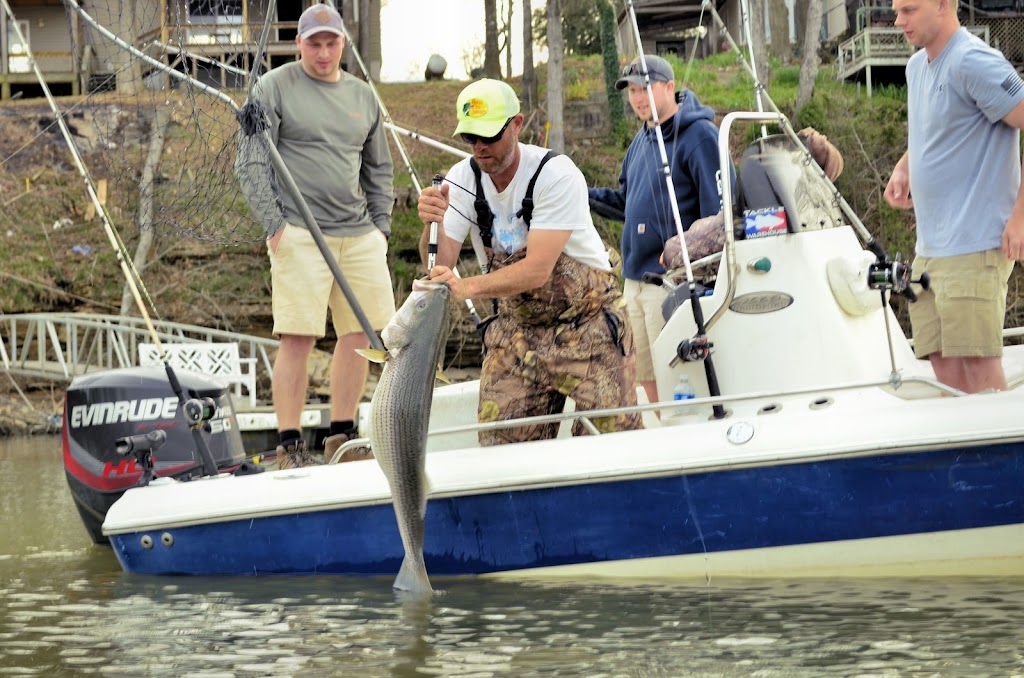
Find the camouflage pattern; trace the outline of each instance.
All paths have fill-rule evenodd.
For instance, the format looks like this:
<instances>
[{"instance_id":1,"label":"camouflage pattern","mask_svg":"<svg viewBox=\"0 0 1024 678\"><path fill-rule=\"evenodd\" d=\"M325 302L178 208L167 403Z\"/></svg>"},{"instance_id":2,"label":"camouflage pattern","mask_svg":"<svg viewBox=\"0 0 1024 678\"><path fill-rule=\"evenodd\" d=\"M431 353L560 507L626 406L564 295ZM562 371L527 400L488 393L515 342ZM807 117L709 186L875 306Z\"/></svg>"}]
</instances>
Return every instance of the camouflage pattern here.
<instances>
[{"instance_id":1,"label":"camouflage pattern","mask_svg":"<svg viewBox=\"0 0 1024 678\"><path fill-rule=\"evenodd\" d=\"M486 422L563 412L566 396L575 399L577 411L636 405L636 373L633 335L615 276L581 263L561 253L548 282L540 288L498 301L498 313L484 322L484 355L480 388L479 421ZM557 434L559 423L480 432L481 446L551 438ZM643 428L639 413L592 419L601 433ZM492 271L525 258L525 249L501 261L492 261ZM573 428L574 436L587 433L578 421Z\"/></svg>"},{"instance_id":2,"label":"camouflage pattern","mask_svg":"<svg viewBox=\"0 0 1024 678\"><path fill-rule=\"evenodd\" d=\"M723 212L694 221L684 234L687 251L691 263L723 250L725 239L724 219ZM675 235L668 240L664 246L663 263L666 269L671 270L684 267L684 261L679 236Z\"/></svg>"}]
</instances>

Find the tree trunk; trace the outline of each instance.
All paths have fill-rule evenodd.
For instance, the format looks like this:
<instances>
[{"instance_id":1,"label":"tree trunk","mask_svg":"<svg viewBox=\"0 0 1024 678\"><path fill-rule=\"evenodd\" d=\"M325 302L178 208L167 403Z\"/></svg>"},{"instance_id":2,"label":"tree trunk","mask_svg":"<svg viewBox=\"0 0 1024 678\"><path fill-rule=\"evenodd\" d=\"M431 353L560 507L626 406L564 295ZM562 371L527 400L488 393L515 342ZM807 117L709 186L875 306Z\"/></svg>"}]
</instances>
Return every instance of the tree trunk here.
<instances>
[{"instance_id":1,"label":"tree trunk","mask_svg":"<svg viewBox=\"0 0 1024 678\"><path fill-rule=\"evenodd\" d=\"M789 18L789 10L785 0L770 0L769 9L769 17L771 33L771 54L784 62L792 56L792 46L790 41Z\"/></svg>"},{"instance_id":2,"label":"tree trunk","mask_svg":"<svg viewBox=\"0 0 1024 678\"><path fill-rule=\"evenodd\" d=\"M795 38L795 45L803 47L805 39L805 33L809 0L795 0L794 5L794 25L796 33Z\"/></svg>"},{"instance_id":3,"label":"tree trunk","mask_svg":"<svg viewBox=\"0 0 1024 678\"><path fill-rule=\"evenodd\" d=\"M771 71L765 39L766 30L765 11L765 4L768 0L747 0L749 9L750 32L753 54L753 59L759 82L767 90L770 84L771 76Z\"/></svg>"},{"instance_id":4,"label":"tree trunk","mask_svg":"<svg viewBox=\"0 0 1024 678\"><path fill-rule=\"evenodd\" d=\"M522 89L522 102L524 110L528 113L533 111L537 102L537 85L534 64L532 26L532 15L531 0L522 0L523 8L523 66Z\"/></svg>"},{"instance_id":5,"label":"tree trunk","mask_svg":"<svg viewBox=\"0 0 1024 678\"><path fill-rule=\"evenodd\" d=\"M485 8L485 52L484 69L486 78L501 79L500 55L499 54L496 0L484 0Z\"/></svg>"},{"instance_id":6,"label":"tree trunk","mask_svg":"<svg viewBox=\"0 0 1024 678\"><path fill-rule=\"evenodd\" d=\"M797 113L813 97L815 83L820 61L819 56L820 32L823 9L821 0L810 0L807 12L807 18L804 30L805 38L803 45L803 56L801 66L797 97L795 106Z\"/></svg>"},{"instance_id":7,"label":"tree trunk","mask_svg":"<svg viewBox=\"0 0 1024 678\"><path fill-rule=\"evenodd\" d=\"M156 172L163 152L165 135L170 119L170 109L166 107L158 107L153 120L149 147L142 171L139 188L139 213L138 220L140 236L133 260L133 265L140 275L145 266L154 239L153 220L153 197ZM130 287L127 283L123 291L120 312L121 316L140 315L131 312L136 304Z\"/></svg>"},{"instance_id":8,"label":"tree trunk","mask_svg":"<svg viewBox=\"0 0 1024 678\"><path fill-rule=\"evenodd\" d=\"M547 67L547 108L549 129L547 147L561 153L565 148L563 110L563 68L562 64L564 47L562 34L560 0L547 0L547 36L549 56Z\"/></svg>"},{"instance_id":9,"label":"tree trunk","mask_svg":"<svg viewBox=\"0 0 1024 678\"><path fill-rule=\"evenodd\" d=\"M141 81L142 77L141 61L127 51L118 49L113 59L120 64L116 71L115 79L117 91L122 94L136 94L142 89L143 85ZM125 2L122 7L121 12L118 16L115 28L119 37L129 44L135 44L140 31L140 22L137 15L136 2Z\"/></svg>"},{"instance_id":10,"label":"tree trunk","mask_svg":"<svg viewBox=\"0 0 1024 678\"><path fill-rule=\"evenodd\" d=\"M506 73L511 80L512 74L512 34L513 0L505 0L507 7L506 21L503 27L503 33L505 37Z\"/></svg>"},{"instance_id":11,"label":"tree trunk","mask_svg":"<svg viewBox=\"0 0 1024 678\"><path fill-rule=\"evenodd\" d=\"M368 27L366 45L361 47L361 53L369 72L369 78L375 82L379 82L382 59L380 15L381 7L381 0L368 0L368 14L364 17Z\"/></svg>"},{"instance_id":12,"label":"tree trunk","mask_svg":"<svg viewBox=\"0 0 1024 678\"><path fill-rule=\"evenodd\" d=\"M366 47L370 42L370 30L371 30L369 18L370 12L370 0L355 0L359 5L359 18L356 37L355 35L356 44L352 46L352 52L358 51L359 56L366 65L367 53ZM355 56L352 56L351 62L347 63L347 71L359 77L368 77L368 74L362 73Z\"/></svg>"}]
</instances>

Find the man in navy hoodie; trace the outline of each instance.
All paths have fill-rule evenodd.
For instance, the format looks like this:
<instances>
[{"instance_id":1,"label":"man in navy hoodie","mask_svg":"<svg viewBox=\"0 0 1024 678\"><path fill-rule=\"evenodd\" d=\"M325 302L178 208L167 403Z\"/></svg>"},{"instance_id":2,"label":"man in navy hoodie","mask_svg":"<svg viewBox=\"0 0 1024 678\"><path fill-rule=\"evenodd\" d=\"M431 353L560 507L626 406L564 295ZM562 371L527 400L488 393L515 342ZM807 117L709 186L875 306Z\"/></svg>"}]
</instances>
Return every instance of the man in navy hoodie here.
<instances>
[{"instance_id":1,"label":"man in navy hoodie","mask_svg":"<svg viewBox=\"0 0 1024 678\"><path fill-rule=\"evenodd\" d=\"M621 242L622 270L625 280L624 296L635 337L637 376L651 403L659 400L650 347L665 324L661 310L666 293L661 287L639 282L645 272L661 274L666 272L659 260L667 240L677 234L656 134L654 116L638 57L625 67L616 89L628 89L629 102L637 117L645 123L633 140L623 160L618 189L590 188L591 204L624 213L624 225ZM665 145L683 230L698 219L715 215L721 210L719 190L718 130L714 122L714 111L701 103L690 90L676 92L673 69L665 60L653 55L645 55L654 104Z\"/></svg>"}]
</instances>

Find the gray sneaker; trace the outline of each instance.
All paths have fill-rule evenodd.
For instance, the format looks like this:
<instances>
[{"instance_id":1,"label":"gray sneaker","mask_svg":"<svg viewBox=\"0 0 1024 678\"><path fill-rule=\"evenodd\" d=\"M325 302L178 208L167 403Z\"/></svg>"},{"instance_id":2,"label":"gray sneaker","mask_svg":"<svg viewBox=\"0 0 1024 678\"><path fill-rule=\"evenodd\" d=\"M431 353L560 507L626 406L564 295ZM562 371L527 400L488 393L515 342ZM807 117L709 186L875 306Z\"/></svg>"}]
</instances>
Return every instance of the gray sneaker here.
<instances>
[{"instance_id":1,"label":"gray sneaker","mask_svg":"<svg viewBox=\"0 0 1024 678\"><path fill-rule=\"evenodd\" d=\"M324 458L326 462L330 462L339 448L355 436L351 436L347 434L335 434L324 439ZM345 451L339 460L340 463L374 458L370 448L365 446L349 448Z\"/></svg>"},{"instance_id":2,"label":"gray sneaker","mask_svg":"<svg viewBox=\"0 0 1024 678\"><path fill-rule=\"evenodd\" d=\"M284 470L308 466L314 463L313 459L307 448L305 440L300 438L287 445L278 445L276 449L279 470Z\"/></svg>"}]
</instances>

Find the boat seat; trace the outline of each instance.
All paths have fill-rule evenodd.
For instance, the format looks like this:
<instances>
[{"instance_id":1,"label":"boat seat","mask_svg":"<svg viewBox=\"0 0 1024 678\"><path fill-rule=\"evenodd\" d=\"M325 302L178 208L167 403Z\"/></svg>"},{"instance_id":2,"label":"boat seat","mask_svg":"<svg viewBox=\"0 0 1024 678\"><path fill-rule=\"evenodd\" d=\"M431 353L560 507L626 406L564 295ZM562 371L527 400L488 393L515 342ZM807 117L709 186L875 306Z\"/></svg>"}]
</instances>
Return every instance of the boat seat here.
<instances>
[{"instance_id":1,"label":"boat seat","mask_svg":"<svg viewBox=\"0 0 1024 678\"><path fill-rule=\"evenodd\" d=\"M227 386L233 387L235 399L241 399L244 385L249 407L256 408L256 358L240 358L238 344L234 342L193 342L189 343L163 343L162 347L172 368L199 373L224 381ZM158 348L155 344L138 343L139 366L162 366L163 362Z\"/></svg>"},{"instance_id":2,"label":"boat seat","mask_svg":"<svg viewBox=\"0 0 1024 678\"><path fill-rule=\"evenodd\" d=\"M840 226L843 222L833 191L820 175L817 167L811 167L812 159L803 149L797 147L787 135L778 134L755 140L742 154L737 171L736 213L744 219L736 229L736 239L777 235Z\"/></svg>"}]
</instances>

